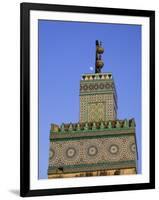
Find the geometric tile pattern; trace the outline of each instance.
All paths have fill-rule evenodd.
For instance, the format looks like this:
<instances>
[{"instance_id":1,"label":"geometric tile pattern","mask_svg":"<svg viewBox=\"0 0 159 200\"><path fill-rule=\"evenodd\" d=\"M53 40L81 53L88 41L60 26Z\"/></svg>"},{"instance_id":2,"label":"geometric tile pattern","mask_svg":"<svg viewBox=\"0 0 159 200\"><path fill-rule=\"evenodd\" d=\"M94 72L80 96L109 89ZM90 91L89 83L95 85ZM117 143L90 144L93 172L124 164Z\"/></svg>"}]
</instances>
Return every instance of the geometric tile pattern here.
<instances>
[{"instance_id":1,"label":"geometric tile pattern","mask_svg":"<svg viewBox=\"0 0 159 200\"><path fill-rule=\"evenodd\" d=\"M88 106L88 122L101 121L104 119L105 113L105 104L101 102L97 102L99 103L89 103Z\"/></svg>"},{"instance_id":2,"label":"geometric tile pattern","mask_svg":"<svg viewBox=\"0 0 159 200\"><path fill-rule=\"evenodd\" d=\"M106 81L100 82L98 84L97 80L96 83L83 83L85 84L81 83L80 86L80 92L83 93L89 92L92 93L95 91L113 90L114 88L114 83L112 82L110 83Z\"/></svg>"},{"instance_id":3,"label":"geometric tile pattern","mask_svg":"<svg viewBox=\"0 0 159 200\"><path fill-rule=\"evenodd\" d=\"M50 143L50 147L51 155L49 164L50 168L52 166L56 167L73 165L96 164L106 162L114 162L130 160L136 160L136 150L134 136L123 137L118 136L120 137L110 138L88 139L80 140L52 142ZM114 168L110 166L111 169ZM54 152L52 155L52 151ZM100 169L100 164L99 167Z\"/></svg>"},{"instance_id":4,"label":"geometric tile pattern","mask_svg":"<svg viewBox=\"0 0 159 200\"><path fill-rule=\"evenodd\" d=\"M84 95L80 96L80 122L92 122L92 120L95 121L101 121L115 120L116 118L116 113L117 107L116 103L114 99L115 98L113 93L111 94L98 94ZM98 113L94 116L92 116L92 112L93 114ZM98 114L101 117L97 117ZM99 107L99 112L98 110Z\"/></svg>"}]
</instances>

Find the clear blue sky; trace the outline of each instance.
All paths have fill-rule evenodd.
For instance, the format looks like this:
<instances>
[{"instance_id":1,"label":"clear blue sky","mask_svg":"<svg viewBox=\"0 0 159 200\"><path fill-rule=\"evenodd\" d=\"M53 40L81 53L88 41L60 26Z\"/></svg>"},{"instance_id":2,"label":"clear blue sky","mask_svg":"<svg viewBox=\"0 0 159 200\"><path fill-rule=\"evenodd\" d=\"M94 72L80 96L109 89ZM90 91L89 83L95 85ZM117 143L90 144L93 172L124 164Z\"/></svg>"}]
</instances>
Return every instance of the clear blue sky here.
<instances>
[{"instance_id":1,"label":"clear blue sky","mask_svg":"<svg viewBox=\"0 0 159 200\"><path fill-rule=\"evenodd\" d=\"M55 123L60 124L64 122L75 122L79 121L79 83L82 73L92 73L89 67L94 67L95 57L95 39L102 40L105 51L103 55L104 64L103 72L112 72L115 81L118 98L118 119L126 119L135 118L136 122L136 128L138 151L139 158L138 165L139 174L141 171L141 26L137 25L111 24L90 23L70 22L63 22L39 20L39 178L47 178L48 159L49 151L49 138L50 124Z\"/></svg>"}]
</instances>

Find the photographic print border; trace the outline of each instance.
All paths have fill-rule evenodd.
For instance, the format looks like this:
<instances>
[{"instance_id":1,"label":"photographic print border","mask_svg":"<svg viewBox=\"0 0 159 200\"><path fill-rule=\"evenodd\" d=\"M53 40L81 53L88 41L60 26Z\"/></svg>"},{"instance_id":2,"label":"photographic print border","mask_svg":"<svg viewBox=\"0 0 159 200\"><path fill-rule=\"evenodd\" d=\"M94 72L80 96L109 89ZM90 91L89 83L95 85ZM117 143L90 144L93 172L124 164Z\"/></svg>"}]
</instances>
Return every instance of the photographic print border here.
<instances>
[{"instance_id":1,"label":"photographic print border","mask_svg":"<svg viewBox=\"0 0 159 200\"><path fill-rule=\"evenodd\" d=\"M20 162L21 163L20 170L20 195L24 197L25 196L53 195L61 194L90 193L96 192L117 191L127 190L150 189L155 188L155 11L136 10L124 9L93 7L74 6L43 4L26 3L22 3L21 6L21 144L20 149L21 153ZM149 136L150 152L149 175L150 179L148 183L125 184L115 185L109 185L81 187L61 188L39 189L31 189L30 184L30 161L31 163L30 154L30 94L30 69L30 42L31 38L30 31L30 11L51 11L71 13L78 13L85 14L83 13L108 15L125 16L148 17L150 21L150 51L149 49L150 54L149 61L150 59L149 68L150 73L149 75L150 79L149 80L150 84L149 88L150 90L149 103L150 101Z\"/></svg>"}]
</instances>

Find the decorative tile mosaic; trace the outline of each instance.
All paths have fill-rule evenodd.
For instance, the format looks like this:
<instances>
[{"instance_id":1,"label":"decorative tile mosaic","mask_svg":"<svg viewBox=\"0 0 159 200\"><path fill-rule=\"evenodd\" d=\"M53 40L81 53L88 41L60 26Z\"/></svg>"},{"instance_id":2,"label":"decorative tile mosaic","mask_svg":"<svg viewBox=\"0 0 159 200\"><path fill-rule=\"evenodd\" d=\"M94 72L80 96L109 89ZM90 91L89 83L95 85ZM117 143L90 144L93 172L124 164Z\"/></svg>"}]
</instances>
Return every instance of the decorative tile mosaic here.
<instances>
[{"instance_id":1,"label":"decorative tile mosaic","mask_svg":"<svg viewBox=\"0 0 159 200\"><path fill-rule=\"evenodd\" d=\"M116 162L130 160L134 160L135 162L136 156L136 148L135 143L134 136L130 136L128 137L104 138L97 139L93 139L89 140L89 139L82 140L82 142L79 140L71 141L55 142L51 142L50 151L50 160L49 164L50 168L52 166L56 167L72 165L89 164L95 163L97 164L106 162ZM112 169L113 167L110 166ZM99 167L100 169L100 164Z\"/></svg>"},{"instance_id":2,"label":"decorative tile mosaic","mask_svg":"<svg viewBox=\"0 0 159 200\"><path fill-rule=\"evenodd\" d=\"M80 122L84 122L101 121L112 120L116 119L116 105L114 99L114 94L93 94L91 95L86 95L80 96Z\"/></svg>"}]
</instances>

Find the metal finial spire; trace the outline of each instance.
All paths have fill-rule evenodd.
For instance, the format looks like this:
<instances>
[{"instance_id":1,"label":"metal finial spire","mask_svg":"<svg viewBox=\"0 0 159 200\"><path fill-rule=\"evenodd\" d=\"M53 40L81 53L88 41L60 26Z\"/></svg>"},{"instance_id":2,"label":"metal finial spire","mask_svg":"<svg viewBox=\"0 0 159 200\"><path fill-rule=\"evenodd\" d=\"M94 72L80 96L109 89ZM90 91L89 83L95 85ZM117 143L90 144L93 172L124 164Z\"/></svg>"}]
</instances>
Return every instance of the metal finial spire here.
<instances>
[{"instance_id":1,"label":"metal finial spire","mask_svg":"<svg viewBox=\"0 0 159 200\"><path fill-rule=\"evenodd\" d=\"M104 50L103 46L102 48L102 44L101 40L100 43L97 39L96 41L96 53L95 68L95 73L101 73L101 70L104 65L104 63L101 58L101 54L103 54Z\"/></svg>"}]
</instances>

